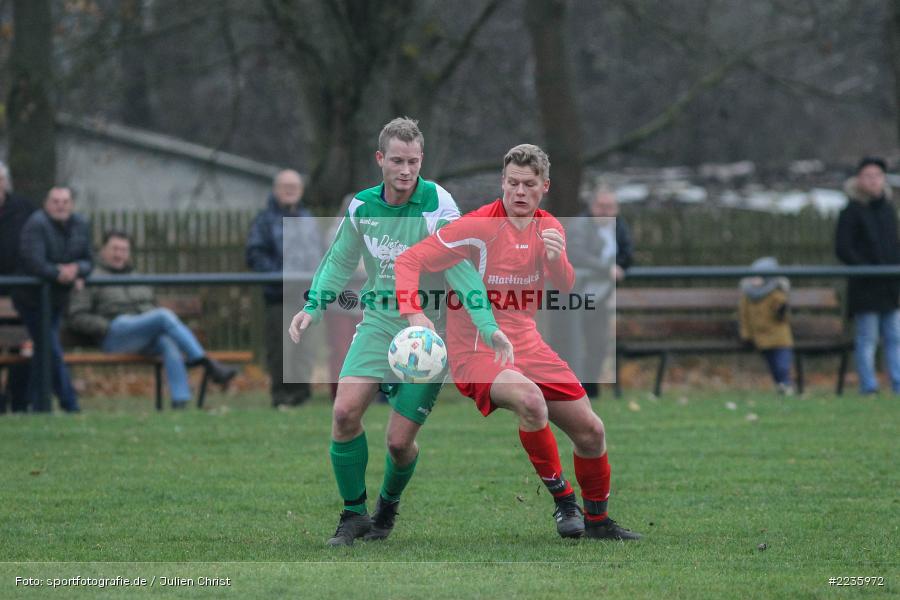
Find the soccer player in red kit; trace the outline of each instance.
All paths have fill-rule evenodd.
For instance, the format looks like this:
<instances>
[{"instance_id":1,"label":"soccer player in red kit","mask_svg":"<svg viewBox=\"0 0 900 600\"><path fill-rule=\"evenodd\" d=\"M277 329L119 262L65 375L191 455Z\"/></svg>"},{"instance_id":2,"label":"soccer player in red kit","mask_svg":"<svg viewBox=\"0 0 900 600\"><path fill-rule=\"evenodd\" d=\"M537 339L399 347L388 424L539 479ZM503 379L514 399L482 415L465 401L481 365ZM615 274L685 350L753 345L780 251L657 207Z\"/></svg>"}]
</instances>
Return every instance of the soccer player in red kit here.
<instances>
[{"instance_id":1,"label":"soccer player in red kit","mask_svg":"<svg viewBox=\"0 0 900 600\"><path fill-rule=\"evenodd\" d=\"M472 398L485 417L498 407L511 410L518 416L520 441L539 476L555 499L557 528L560 536L626 540L639 539L640 535L618 525L607 514L610 474L603 423L594 412L582 386L570 368L542 338L534 320L539 306L546 301L545 279L555 288L564 292L571 290L576 275L566 255L564 229L556 218L537 207L549 188L549 158L538 146L524 144L512 148L504 158L502 176L503 197L460 218L401 254L395 264L397 297L401 312L411 324L434 328L421 311L422 296L418 293L420 271L441 271L465 259L471 260L482 276L497 323L512 343L515 353L512 363L494 361L495 352L482 340L465 310L448 310L447 340L453 377L461 393ZM582 513L571 484L563 475L557 444L547 419L562 429L574 444L574 466L585 509Z\"/></svg>"}]
</instances>

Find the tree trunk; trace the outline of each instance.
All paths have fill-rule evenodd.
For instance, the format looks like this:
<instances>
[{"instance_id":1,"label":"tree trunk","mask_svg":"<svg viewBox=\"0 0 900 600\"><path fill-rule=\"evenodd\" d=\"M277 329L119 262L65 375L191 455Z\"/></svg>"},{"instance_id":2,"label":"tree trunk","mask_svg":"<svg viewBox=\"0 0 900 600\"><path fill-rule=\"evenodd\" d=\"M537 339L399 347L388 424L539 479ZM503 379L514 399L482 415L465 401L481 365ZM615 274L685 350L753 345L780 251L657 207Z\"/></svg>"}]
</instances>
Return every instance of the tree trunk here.
<instances>
[{"instance_id":1,"label":"tree trunk","mask_svg":"<svg viewBox=\"0 0 900 600\"><path fill-rule=\"evenodd\" d=\"M580 193L582 176L582 129L570 72L568 57L565 44L565 20L568 3L564 0L527 0L525 21L532 41L532 49L535 62L535 81L545 140L545 149L549 155L552 165L549 198L552 210L559 216L574 216L581 211Z\"/></svg>"},{"instance_id":2,"label":"tree trunk","mask_svg":"<svg viewBox=\"0 0 900 600\"><path fill-rule=\"evenodd\" d=\"M154 121L149 99L150 88L148 84L146 63L148 52L144 42L140 38L144 30L143 0L126 0L119 6L121 21L120 35L122 46L119 58L121 67L124 87L121 109L122 120L125 124L148 129L154 129Z\"/></svg>"},{"instance_id":3,"label":"tree trunk","mask_svg":"<svg viewBox=\"0 0 900 600\"><path fill-rule=\"evenodd\" d=\"M13 0L14 38L10 61L11 83L8 102L9 124L9 166L18 192L35 201L42 200L56 181L55 112L51 99L52 74L51 57L52 24L50 0Z\"/></svg>"},{"instance_id":4,"label":"tree trunk","mask_svg":"<svg viewBox=\"0 0 900 600\"><path fill-rule=\"evenodd\" d=\"M345 194L357 191L356 171L354 159L354 144L358 142L358 136L353 127L353 115L333 109L327 121L331 126L314 137L312 144L314 149L305 201L312 206L321 208L326 207L332 208L340 206Z\"/></svg>"},{"instance_id":5,"label":"tree trunk","mask_svg":"<svg viewBox=\"0 0 900 600\"><path fill-rule=\"evenodd\" d=\"M900 143L900 0L891 0L890 8L888 32L890 57L894 80L895 115L897 131L897 139Z\"/></svg>"}]
</instances>

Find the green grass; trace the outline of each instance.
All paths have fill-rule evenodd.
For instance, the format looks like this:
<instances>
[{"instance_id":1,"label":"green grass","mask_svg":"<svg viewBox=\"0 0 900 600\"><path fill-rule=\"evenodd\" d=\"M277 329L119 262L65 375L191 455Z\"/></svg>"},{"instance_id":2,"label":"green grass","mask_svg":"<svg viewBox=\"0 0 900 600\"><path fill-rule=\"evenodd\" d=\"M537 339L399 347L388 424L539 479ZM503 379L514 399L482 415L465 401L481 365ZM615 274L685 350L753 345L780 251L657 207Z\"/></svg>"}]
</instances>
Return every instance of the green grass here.
<instances>
[{"instance_id":1,"label":"green grass","mask_svg":"<svg viewBox=\"0 0 900 600\"><path fill-rule=\"evenodd\" d=\"M231 577L232 587L205 589L208 597L411 598L572 598L823 597L852 592L827 585L828 576L884 576L885 587L854 588L857 593L896 594L900 586L900 475L900 404L896 398L818 395L783 400L765 393L673 394L658 401L641 394L594 404L607 426L613 475L612 516L646 536L640 543L568 541L556 537L550 497L541 487L518 443L514 418L503 411L484 420L468 402L448 390L419 438L422 451L417 473L404 498L397 528L390 540L334 550L322 545L336 524L339 507L327 453L331 408L323 401L288 413L265 409L261 396L233 397L214 410L154 413L143 400L122 400L123 412L90 410L79 416L0 417L0 557L0 597L94 597L102 593L95 588L15 588L15 577ZM370 448L369 491L374 498L382 471L387 408L375 405L366 417ZM161 587L158 579L153 588L129 590L157 595L202 595L205 590ZM565 470L572 476L570 444L558 432Z\"/></svg>"}]
</instances>

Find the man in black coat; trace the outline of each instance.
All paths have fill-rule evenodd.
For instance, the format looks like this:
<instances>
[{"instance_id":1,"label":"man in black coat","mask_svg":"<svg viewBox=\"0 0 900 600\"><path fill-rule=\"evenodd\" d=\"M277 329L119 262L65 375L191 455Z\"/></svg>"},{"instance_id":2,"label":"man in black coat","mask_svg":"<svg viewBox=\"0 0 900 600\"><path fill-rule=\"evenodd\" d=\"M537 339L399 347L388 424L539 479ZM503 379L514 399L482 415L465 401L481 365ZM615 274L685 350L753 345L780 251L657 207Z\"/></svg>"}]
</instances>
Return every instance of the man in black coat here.
<instances>
[{"instance_id":1,"label":"man in black coat","mask_svg":"<svg viewBox=\"0 0 900 600\"><path fill-rule=\"evenodd\" d=\"M304 191L303 179L295 170L283 170L276 175L266 208L257 215L252 224L246 244L246 260L248 267L257 272L314 272L323 254L322 239L314 217L301 203ZM285 312L282 283L268 285L264 288L267 358L267 362L271 379L271 394L273 407L301 405L309 398L313 365L314 351L309 344L298 346L286 339L286 333L296 307L292 306ZM297 217L285 223L284 218Z\"/></svg>"},{"instance_id":2,"label":"man in black coat","mask_svg":"<svg viewBox=\"0 0 900 600\"><path fill-rule=\"evenodd\" d=\"M63 409L68 412L80 411L77 395L71 383L68 371L63 361L63 352L59 335L60 319L65 309L70 291L74 287L81 287L93 266L91 254L90 231L86 220L73 212L74 201L69 187L58 186L50 189L42 209L32 213L23 227L19 248L20 263L17 270L19 274L34 276L51 283L51 361L52 385ZM13 301L34 342L34 354L28 385L27 399L33 408L42 407L44 399L39 398L43 351L40 333L41 308L39 287L18 287L13 292Z\"/></svg>"},{"instance_id":3,"label":"man in black coat","mask_svg":"<svg viewBox=\"0 0 900 600\"><path fill-rule=\"evenodd\" d=\"M886 163L882 158L868 157L860 161L855 175L844 186L850 202L840 213L836 233L836 252L839 259L847 265L900 265L900 247L896 210L891 201L891 189L886 184ZM878 385L874 361L879 334L883 337L885 359L894 393L900 392L900 288L900 280L892 278L851 278L848 283L847 299L849 315L855 320L855 358L861 394L877 393Z\"/></svg>"},{"instance_id":4,"label":"man in black coat","mask_svg":"<svg viewBox=\"0 0 900 600\"><path fill-rule=\"evenodd\" d=\"M32 203L25 198L12 193L11 180L8 169L4 163L0 161L0 275L14 275L18 261L18 247L20 239L20 233L25 222L34 210ZM0 413L5 412L7 403L9 402L12 412L21 412L27 410L26 397L25 398L29 368L27 363L10 366L6 390L0 390ZM8 296L11 291L0 285L0 296Z\"/></svg>"}]
</instances>

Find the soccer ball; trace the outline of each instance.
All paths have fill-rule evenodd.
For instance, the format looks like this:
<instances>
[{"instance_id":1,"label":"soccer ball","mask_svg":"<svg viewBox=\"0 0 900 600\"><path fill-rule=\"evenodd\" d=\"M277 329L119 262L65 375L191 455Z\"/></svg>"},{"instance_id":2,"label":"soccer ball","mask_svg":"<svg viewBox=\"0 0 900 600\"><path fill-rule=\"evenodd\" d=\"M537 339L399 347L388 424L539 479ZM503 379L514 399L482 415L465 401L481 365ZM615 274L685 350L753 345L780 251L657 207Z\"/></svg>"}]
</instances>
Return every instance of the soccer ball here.
<instances>
[{"instance_id":1,"label":"soccer ball","mask_svg":"<svg viewBox=\"0 0 900 600\"><path fill-rule=\"evenodd\" d=\"M420 326L412 326L404 329L396 335L389 346L388 357L390 368L402 381L410 383L423 383L435 380L442 374L447 365L447 350L444 342L438 334L428 328Z\"/></svg>"}]
</instances>

